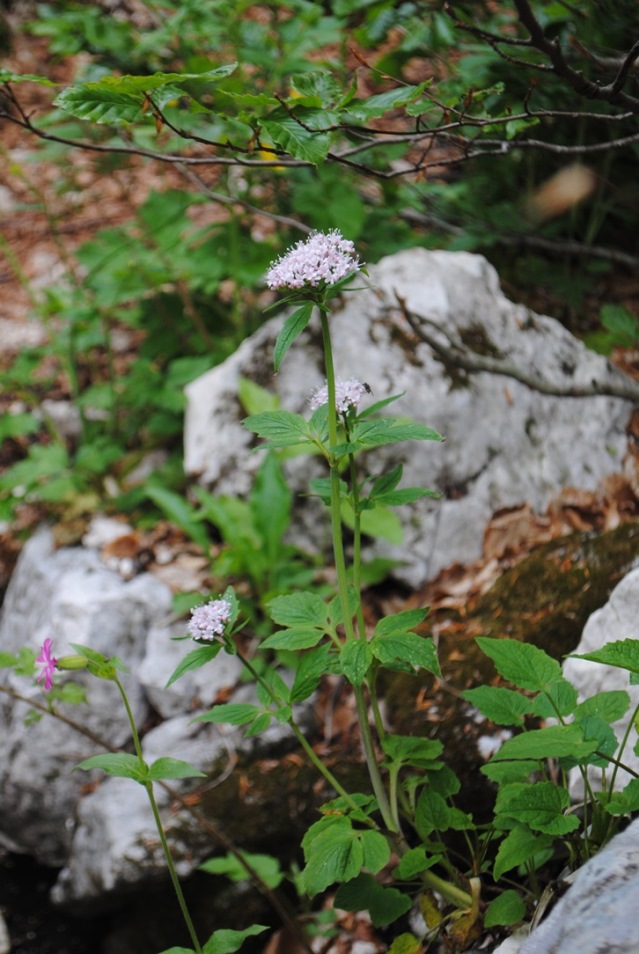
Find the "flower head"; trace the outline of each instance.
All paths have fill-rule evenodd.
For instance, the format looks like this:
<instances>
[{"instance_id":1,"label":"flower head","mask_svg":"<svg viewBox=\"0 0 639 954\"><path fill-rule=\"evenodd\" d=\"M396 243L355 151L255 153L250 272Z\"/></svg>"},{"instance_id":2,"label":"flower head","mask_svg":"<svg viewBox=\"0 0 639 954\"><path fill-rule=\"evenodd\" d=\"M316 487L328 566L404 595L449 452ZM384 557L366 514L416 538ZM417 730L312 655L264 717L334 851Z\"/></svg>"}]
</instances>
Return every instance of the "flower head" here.
<instances>
[{"instance_id":1,"label":"flower head","mask_svg":"<svg viewBox=\"0 0 639 954\"><path fill-rule=\"evenodd\" d=\"M38 683L44 682L44 691L51 691L53 684L53 675L57 663L57 659L51 655L51 651L53 643L52 639L45 639L41 649L40 655L37 657L36 662L41 664L42 668L36 679Z\"/></svg>"},{"instance_id":2,"label":"flower head","mask_svg":"<svg viewBox=\"0 0 639 954\"><path fill-rule=\"evenodd\" d=\"M335 382L336 402L336 409L338 413L345 413L351 408L357 409L364 394L367 390L367 386L355 379L349 379L347 380L339 380ZM310 398L309 403L312 411L317 410L321 406L328 403L328 386L326 384L315 389Z\"/></svg>"},{"instance_id":3,"label":"flower head","mask_svg":"<svg viewBox=\"0 0 639 954\"><path fill-rule=\"evenodd\" d=\"M274 289L280 288L299 289L308 286L332 285L361 267L353 242L344 238L339 231L333 230L327 233L314 232L305 240L300 241L276 261L266 273L266 282L269 288Z\"/></svg>"},{"instance_id":4,"label":"flower head","mask_svg":"<svg viewBox=\"0 0 639 954\"><path fill-rule=\"evenodd\" d=\"M191 619L187 627L189 635L194 639L207 640L212 641L223 634L226 624L230 621L232 610L231 602L224 599L216 599L193 609Z\"/></svg>"}]
</instances>

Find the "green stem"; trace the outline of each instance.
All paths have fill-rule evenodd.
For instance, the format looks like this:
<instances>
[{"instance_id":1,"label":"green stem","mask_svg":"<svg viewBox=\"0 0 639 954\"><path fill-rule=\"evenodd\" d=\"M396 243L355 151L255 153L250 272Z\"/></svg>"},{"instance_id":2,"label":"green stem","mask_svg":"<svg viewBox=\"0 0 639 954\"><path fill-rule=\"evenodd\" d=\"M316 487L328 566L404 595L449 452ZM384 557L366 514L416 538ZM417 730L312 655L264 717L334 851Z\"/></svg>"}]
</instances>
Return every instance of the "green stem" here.
<instances>
[{"instance_id":1,"label":"green stem","mask_svg":"<svg viewBox=\"0 0 639 954\"><path fill-rule=\"evenodd\" d=\"M360 816L361 810L351 796L317 755L308 741L295 722L291 713L288 723L299 743L313 764L340 796L344 798L349 807ZM249 660L238 652L238 658L253 677L265 690L277 705L281 704L271 688L253 666ZM366 817L365 822L371 827L376 828L375 822Z\"/></svg>"},{"instance_id":2,"label":"green stem","mask_svg":"<svg viewBox=\"0 0 639 954\"><path fill-rule=\"evenodd\" d=\"M156 801L154 795L152 782L148 781L144 785L151 807L165 858L171 879L185 923L194 947L195 954L202 954L202 950L185 900L166 837ZM130 726L136 754L141 764L145 765L140 740L135 721L126 692L116 672L114 679L122 699Z\"/></svg>"},{"instance_id":3,"label":"green stem","mask_svg":"<svg viewBox=\"0 0 639 954\"><path fill-rule=\"evenodd\" d=\"M335 376L329 325L326 312L320 308L326 373L327 378L329 441L331 485L331 522L334 557L338 581L338 586L345 631L347 639L356 639L353 623L349 608L347 576L343 544L340 508L339 473L338 462L334 455L334 449L337 444L337 419L335 389ZM378 764L369 721L367 708L362 687L354 686L354 691L362 744L369 775L373 789L384 824L389 831L395 834L401 833L394 820Z\"/></svg>"}]
</instances>

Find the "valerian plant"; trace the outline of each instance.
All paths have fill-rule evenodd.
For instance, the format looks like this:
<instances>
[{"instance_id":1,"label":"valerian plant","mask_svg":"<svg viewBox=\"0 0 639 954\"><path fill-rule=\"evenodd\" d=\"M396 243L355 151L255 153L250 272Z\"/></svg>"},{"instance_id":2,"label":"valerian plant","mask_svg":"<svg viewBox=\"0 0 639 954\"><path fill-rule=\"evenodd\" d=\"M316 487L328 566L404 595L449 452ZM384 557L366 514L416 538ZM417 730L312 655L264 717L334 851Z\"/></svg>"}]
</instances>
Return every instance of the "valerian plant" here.
<instances>
[{"instance_id":1,"label":"valerian plant","mask_svg":"<svg viewBox=\"0 0 639 954\"><path fill-rule=\"evenodd\" d=\"M480 686L461 695L492 722L522 730L503 744L482 771L498 787L493 820L479 822L453 804L461 783L446 764L440 740L399 735L386 729L380 712L378 683L381 670L441 674L433 639L414 631L426 620L427 608L404 610L366 624L361 583L362 515L375 508L396 506L436 494L427 488L401 487L402 466L368 474L362 462L369 450L409 440L440 442L441 436L425 424L384 414L400 394L373 401L370 386L354 378L338 379L332 345L330 302L359 274L366 274L352 243L335 231L313 234L275 262L267 274L267 285L285 292L284 301L293 307L278 336L274 354L276 370L315 315L321 327L326 383L309 396L309 417L278 408L250 415L243 424L270 450L306 444L323 460L328 474L313 481L310 489L326 504L329 514L336 585L330 596L307 590L275 596L267 605L275 631L261 642L261 650L286 651L287 659L298 658L291 681L275 666L257 666L238 638L246 624L233 588L193 609L186 633L197 643L168 679L171 686L188 672L213 663L221 651L237 656L255 682L256 702L224 702L197 716L197 721L241 725L248 737L262 733L274 722L289 726L297 741L334 794L301 841L305 864L296 884L311 900L331 889L337 909L368 910L376 928L394 923L416 905L424 919L426 939L445 929L462 945L482 929L517 924L539 892L540 867L561 852L575 867L607 841L623 817L639 810L639 775L622 760L639 715L637 706L620 743L611 727L631 706L627 691L605 692L581 702L557 661L538 648L508 639L478 639L502 678L513 686ZM122 680L123 663L76 644L74 656L58 658L48 638L36 660L0 658L0 664L25 672L40 664L38 679L45 691L54 691L54 671L83 668L116 684L129 719L135 754L113 753L86 758L78 767L130 778L145 787L195 954L218 954L237 949L244 938L265 929L256 924L232 935L217 931L201 946L186 906L153 794L154 781L203 776L197 768L167 757L147 765ZM340 674L351 686L369 783L365 791L350 791L316 752L296 721L296 707L314 694L326 674ZM639 680L639 640L623 640L582 658L627 669L632 684ZM568 772L582 776L583 804L572 806L567 784ZM227 860L208 866L238 878L238 868ZM280 879L282 872L260 859L265 880ZM620 791L616 785L622 768L631 778ZM467 858L460 864L459 840L466 841Z\"/></svg>"}]
</instances>

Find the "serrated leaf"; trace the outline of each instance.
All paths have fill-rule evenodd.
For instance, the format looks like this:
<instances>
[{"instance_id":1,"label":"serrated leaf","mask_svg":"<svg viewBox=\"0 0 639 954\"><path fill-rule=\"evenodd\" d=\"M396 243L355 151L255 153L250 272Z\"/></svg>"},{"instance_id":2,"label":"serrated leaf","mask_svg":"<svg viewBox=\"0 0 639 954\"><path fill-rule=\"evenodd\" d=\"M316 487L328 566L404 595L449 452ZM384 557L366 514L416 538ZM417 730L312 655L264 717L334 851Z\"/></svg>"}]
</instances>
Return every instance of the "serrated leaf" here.
<instances>
[{"instance_id":1,"label":"serrated leaf","mask_svg":"<svg viewBox=\"0 0 639 954\"><path fill-rule=\"evenodd\" d=\"M408 850L402 857L399 864L393 871L394 876L402 880L413 880L419 876L423 871L427 870L438 862L441 856L437 855L428 856L426 850L422 845Z\"/></svg>"},{"instance_id":2,"label":"serrated leaf","mask_svg":"<svg viewBox=\"0 0 639 954\"><path fill-rule=\"evenodd\" d=\"M365 639L359 639L351 638L342 644L340 655L340 663L341 671L351 684L355 686L361 686L369 670L373 657L370 645Z\"/></svg>"},{"instance_id":3,"label":"serrated leaf","mask_svg":"<svg viewBox=\"0 0 639 954\"><path fill-rule=\"evenodd\" d=\"M410 487L397 490L390 492L377 495L375 499L378 503L387 506L400 506L409 503L415 502L425 497L440 499L443 493L425 488Z\"/></svg>"},{"instance_id":4,"label":"serrated leaf","mask_svg":"<svg viewBox=\"0 0 639 954\"><path fill-rule=\"evenodd\" d=\"M334 900L335 907L351 911L368 910L374 927L382 927L396 920L409 910L412 904L410 897L395 888L390 888L380 885L371 874L361 873L354 879L339 887Z\"/></svg>"},{"instance_id":5,"label":"serrated leaf","mask_svg":"<svg viewBox=\"0 0 639 954\"><path fill-rule=\"evenodd\" d=\"M400 463L386 474L378 476L374 481L371 488L370 496L375 497L380 494L389 493L395 490L399 484L403 475L403 465Z\"/></svg>"},{"instance_id":6,"label":"serrated leaf","mask_svg":"<svg viewBox=\"0 0 639 954\"><path fill-rule=\"evenodd\" d=\"M262 714L262 710L255 705L239 703L222 703L205 713L199 715L195 717L195 721L211 722L215 723L222 722L227 722L233 725L242 725L252 721L258 716Z\"/></svg>"},{"instance_id":7,"label":"serrated leaf","mask_svg":"<svg viewBox=\"0 0 639 954\"><path fill-rule=\"evenodd\" d=\"M324 630L327 624L328 616L328 609L326 603L317 593L309 592L302 592L274 598L268 603L269 615L276 624L289 627L311 627Z\"/></svg>"},{"instance_id":8,"label":"serrated leaf","mask_svg":"<svg viewBox=\"0 0 639 954\"><path fill-rule=\"evenodd\" d=\"M578 705L574 711L575 719L579 721L586 716L595 715L610 723L617 721L625 715L630 705L630 696L625 690L612 690L597 693Z\"/></svg>"},{"instance_id":9,"label":"serrated leaf","mask_svg":"<svg viewBox=\"0 0 639 954\"><path fill-rule=\"evenodd\" d=\"M215 931L213 935L208 939L203 948L203 954L231 954L240 949L244 942L248 937L258 935L269 929L265 926L256 924L242 930L222 929Z\"/></svg>"},{"instance_id":10,"label":"serrated leaf","mask_svg":"<svg viewBox=\"0 0 639 954\"><path fill-rule=\"evenodd\" d=\"M379 832L366 829L358 832L358 835L361 841L363 852L363 858L362 867L375 874L383 869L389 862L391 853L389 843L386 837Z\"/></svg>"},{"instance_id":11,"label":"serrated leaf","mask_svg":"<svg viewBox=\"0 0 639 954\"><path fill-rule=\"evenodd\" d=\"M178 665L170 677L166 685L166 689L187 672L200 668L215 658L222 648L222 643L214 643L209 646L201 646L187 654L184 658Z\"/></svg>"},{"instance_id":12,"label":"serrated leaf","mask_svg":"<svg viewBox=\"0 0 639 954\"><path fill-rule=\"evenodd\" d=\"M332 139L331 133L310 127L314 124L330 125L330 116L325 110L300 107L292 113L282 108L275 110L262 120L261 126L271 140L295 159L318 165L326 159Z\"/></svg>"},{"instance_id":13,"label":"serrated leaf","mask_svg":"<svg viewBox=\"0 0 639 954\"><path fill-rule=\"evenodd\" d=\"M148 779L154 781L162 779L174 779L198 777L205 778L206 774L192 766L187 762L169 757L162 757L153 762L149 768Z\"/></svg>"},{"instance_id":14,"label":"serrated leaf","mask_svg":"<svg viewBox=\"0 0 639 954\"><path fill-rule=\"evenodd\" d=\"M75 766L74 770L79 769L88 771L97 768L112 776L129 778L141 783L146 780L148 773L148 767L140 762L139 758L131 754L125 753L104 753L87 758Z\"/></svg>"},{"instance_id":15,"label":"serrated leaf","mask_svg":"<svg viewBox=\"0 0 639 954\"><path fill-rule=\"evenodd\" d=\"M580 823L577 816L563 814L570 804L570 797L567 790L548 781L531 784L512 783L501 788L498 794L495 809L495 814L510 817L534 830L550 835L566 834L577 829Z\"/></svg>"},{"instance_id":16,"label":"serrated leaf","mask_svg":"<svg viewBox=\"0 0 639 954\"><path fill-rule=\"evenodd\" d=\"M349 881L358 875L362 866L364 854L362 844L357 832L353 830L349 821L342 816L338 816L332 823L321 828L309 839L305 838L303 843L306 865L302 873L302 882L307 893L313 897L333 884Z\"/></svg>"},{"instance_id":17,"label":"serrated leaf","mask_svg":"<svg viewBox=\"0 0 639 954\"><path fill-rule=\"evenodd\" d=\"M532 774L539 771L539 762L536 760L529 760L523 759L517 761L495 762L491 762L485 765L481 766L480 771L489 779L499 784L503 784L511 782L525 782L529 781Z\"/></svg>"},{"instance_id":18,"label":"serrated leaf","mask_svg":"<svg viewBox=\"0 0 639 954\"><path fill-rule=\"evenodd\" d=\"M598 650L585 654L570 654L568 658L578 658L601 663L626 670L635 674L639 674L639 640L629 638L608 643Z\"/></svg>"},{"instance_id":19,"label":"serrated leaf","mask_svg":"<svg viewBox=\"0 0 639 954\"><path fill-rule=\"evenodd\" d=\"M418 799L415 817L416 828L422 838L427 838L435 831L446 831L450 829L459 830L471 830L474 826L471 816L456 808L450 807L440 794L429 789L423 789Z\"/></svg>"},{"instance_id":20,"label":"serrated leaf","mask_svg":"<svg viewBox=\"0 0 639 954\"><path fill-rule=\"evenodd\" d=\"M374 636L383 636L387 634L409 630L420 624L426 617L429 611L429 607L404 611L386 616L379 620L376 625L374 631Z\"/></svg>"},{"instance_id":21,"label":"serrated leaf","mask_svg":"<svg viewBox=\"0 0 639 954\"><path fill-rule=\"evenodd\" d=\"M308 324L312 315L313 307L313 303L306 302L292 314L287 318L277 338L274 353L274 370L278 372L282 361L285 355L297 337L304 331Z\"/></svg>"},{"instance_id":22,"label":"serrated leaf","mask_svg":"<svg viewBox=\"0 0 639 954\"><path fill-rule=\"evenodd\" d=\"M52 87L60 85L40 75L30 73L24 74L18 73L5 69L0 69L0 83L10 83L33 82L42 85Z\"/></svg>"},{"instance_id":23,"label":"serrated leaf","mask_svg":"<svg viewBox=\"0 0 639 954\"><path fill-rule=\"evenodd\" d=\"M523 725L523 716L532 711L533 701L520 693L501 687L481 686L474 689L467 690L462 692L462 697L478 709L486 718L499 725Z\"/></svg>"},{"instance_id":24,"label":"serrated leaf","mask_svg":"<svg viewBox=\"0 0 639 954\"><path fill-rule=\"evenodd\" d=\"M338 671L338 660L336 655L331 652L332 646L325 644L304 654L299 663L291 692L291 703L301 702L314 692L323 676Z\"/></svg>"},{"instance_id":25,"label":"serrated leaf","mask_svg":"<svg viewBox=\"0 0 639 954\"><path fill-rule=\"evenodd\" d=\"M599 794L606 812L614 816L628 814L639 810L639 779L633 778L625 787L622 791L617 791L611 792L607 801L604 800L604 793Z\"/></svg>"},{"instance_id":26,"label":"serrated leaf","mask_svg":"<svg viewBox=\"0 0 639 954\"><path fill-rule=\"evenodd\" d=\"M559 663L538 647L507 638L502 639L486 637L477 637L476 641L484 653L492 659L498 672L506 679L520 688L536 691L541 691L555 681L562 678L561 668Z\"/></svg>"},{"instance_id":27,"label":"serrated leaf","mask_svg":"<svg viewBox=\"0 0 639 954\"><path fill-rule=\"evenodd\" d=\"M443 441L442 436L435 430L420 423L391 418L387 418L372 420L364 420L360 418L353 426L351 433L351 441L349 445L341 445L335 449L336 454L349 453L361 447L371 447L382 446L405 441L414 440ZM344 452L341 447L348 448Z\"/></svg>"},{"instance_id":28,"label":"serrated leaf","mask_svg":"<svg viewBox=\"0 0 639 954\"><path fill-rule=\"evenodd\" d=\"M441 673L433 640L429 637L422 637L415 633L408 632L398 633L393 632L387 635L374 637L369 644L374 656L385 666L406 671L415 668L422 668L440 677Z\"/></svg>"},{"instance_id":29,"label":"serrated leaf","mask_svg":"<svg viewBox=\"0 0 639 954\"><path fill-rule=\"evenodd\" d=\"M498 896L489 904L484 916L484 927L511 926L523 920L526 912L526 905L519 893L512 889L508 889Z\"/></svg>"},{"instance_id":30,"label":"serrated leaf","mask_svg":"<svg viewBox=\"0 0 639 954\"><path fill-rule=\"evenodd\" d=\"M493 875L497 881L508 871L524 863L537 854L552 845L552 839L549 835L537 834L521 824L512 829L500 844L494 864Z\"/></svg>"},{"instance_id":31,"label":"serrated leaf","mask_svg":"<svg viewBox=\"0 0 639 954\"><path fill-rule=\"evenodd\" d=\"M572 714L577 703L578 695L576 688L564 678L560 678L548 684L544 691L536 696L533 703L533 714L544 719L562 717Z\"/></svg>"},{"instance_id":32,"label":"serrated leaf","mask_svg":"<svg viewBox=\"0 0 639 954\"><path fill-rule=\"evenodd\" d=\"M581 727L575 724L548 726L542 729L525 732L506 741L492 757L491 761L500 761L506 759L539 759L572 757L578 760L586 757L594 752L597 747L597 742L590 740L585 740Z\"/></svg>"},{"instance_id":33,"label":"serrated leaf","mask_svg":"<svg viewBox=\"0 0 639 954\"><path fill-rule=\"evenodd\" d=\"M268 441L264 446L283 447L309 442L309 426L307 422L302 416L283 410L269 411L247 417L242 423L244 427L260 436Z\"/></svg>"},{"instance_id":34,"label":"serrated leaf","mask_svg":"<svg viewBox=\"0 0 639 954\"><path fill-rule=\"evenodd\" d=\"M439 740L409 736L401 736L389 733L385 737L382 743L383 750L386 756L393 762L412 765L418 767L427 767L443 753L443 745Z\"/></svg>"},{"instance_id":35,"label":"serrated leaf","mask_svg":"<svg viewBox=\"0 0 639 954\"><path fill-rule=\"evenodd\" d=\"M292 651L311 648L316 646L324 636L324 631L314 628L290 628L275 632L260 644L261 648L266 649L282 649Z\"/></svg>"}]
</instances>

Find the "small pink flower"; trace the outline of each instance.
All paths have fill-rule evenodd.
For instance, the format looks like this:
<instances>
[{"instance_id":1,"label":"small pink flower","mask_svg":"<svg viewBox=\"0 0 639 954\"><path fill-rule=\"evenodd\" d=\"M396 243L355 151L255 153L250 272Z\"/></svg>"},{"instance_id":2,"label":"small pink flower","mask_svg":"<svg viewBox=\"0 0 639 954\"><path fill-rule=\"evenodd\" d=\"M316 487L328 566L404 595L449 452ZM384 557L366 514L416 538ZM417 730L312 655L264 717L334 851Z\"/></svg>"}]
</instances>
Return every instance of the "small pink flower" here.
<instances>
[{"instance_id":1,"label":"small pink flower","mask_svg":"<svg viewBox=\"0 0 639 954\"><path fill-rule=\"evenodd\" d=\"M53 676L57 663L57 659L51 655L51 651L53 643L52 639L45 639L41 649L40 655L37 657L36 662L42 665L41 671L37 677L35 682L40 683L44 681L44 691L51 691L53 684Z\"/></svg>"},{"instance_id":2,"label":"small pink flower","mask_svg":"<svg viewBox=\"0 0 639 954\"><path fill-rule=\"evenodd\" d=\"M305 240L299 242L273 264L266 274L266 282L269 288L274 289L280 288L299 289L307 286L316 287L326 285L332 285L361 267L353 242L344 238L339 231L333 230L327 233L314 232Z\"/></svg>"},{"instance_id":3,"label":"small pink flower","mask_svg":"<svg viewBox=\"0 0 639 954\"><path fill-rule=\"evenodd\" d=\"M338 413L346 413L350 407L356 409L367 390L367 386L355 379L349 379L347 380L339 380L335 382L336 400L336 409ZM328 388L326 384L317 388L312 394L309 400L310 407L313 412L321 406L328 403Z\"/></svg>"},{"instance_id":4,"label":"small pink flower","mask_svg":"<svg viewBox=\"0 0 639 954\"><path fill-rule=\"evenodd\" d=\"M191 619L188 624L187 631L193 639L207 640L212 641L223 634L226 626L230 619L232 611L231 603L224 599L216 599L193 609Z\"/></svg>"}]
</instances>

